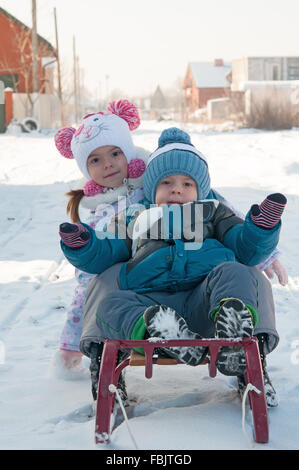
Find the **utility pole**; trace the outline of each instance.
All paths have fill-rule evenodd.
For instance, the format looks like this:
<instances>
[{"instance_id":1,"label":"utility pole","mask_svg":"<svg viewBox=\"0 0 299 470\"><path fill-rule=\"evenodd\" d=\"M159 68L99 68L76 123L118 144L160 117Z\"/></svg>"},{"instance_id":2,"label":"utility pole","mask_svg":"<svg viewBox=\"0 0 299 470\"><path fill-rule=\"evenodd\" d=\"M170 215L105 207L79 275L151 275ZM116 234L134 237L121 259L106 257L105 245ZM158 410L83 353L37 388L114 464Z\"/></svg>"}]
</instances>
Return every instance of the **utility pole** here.
<instances>
[{"instance_id":1,"label":"utility pole","mask_svg":"<svg viewBox=\"0 0 299 470\"><path fill-rule=\"evenodd\" d=\"M101 108L103 107L102 100L102 83L103 82L99 81L98 92L99 93L98 98L98 107Z\"/></svg>"},{"instance_id":2,"label":"utility pole","mask_svg":"<svg viewBox=\"0 0 299 470\"><path fill-rule=\"evenodd\" d=\"M79 62L79 58L77 58L78 62L78 98L79 106L80 118L83 113L85 113L85 106L86 106L84 94L84 77L85 79L84 73L84 69L81 68Z\"/></svg>"},{"instance_id":3,"label":"utility pole","mask_svg":"<svg viewBox=\"0 0 299 470\"><path fill-rule=\"evenodd\" d=\"M109 81L110 77L109 75L105 75L106 83L106 104L108 104L109 100Z\"/></svg>"},{"instance_id":4,"label":"utility pole","mask_svg":"<svg viewBox=\"0 0 299 470\"><path fill-rule=\"evenodd\" d=\"M60 58L59 51L58 30L57 22L56 7L54 9L54 13L55 33L56 41L57 61L57 65L58 85L58 96L60 101L61 113L61 125L63 126L65 125L64 120L63 101L62 94L61 77Z\"/></svg>"},{"instance_id":5,"label":"utility pole","mask_svg":"<svg viewBox=\"0 0 299 470\"><path fill-rule=\"evenodd\" d=\"M75 117L75 123L79 122L78 121L78 96L77 77L77 64L76 51L75 36L73 36L73 63L74 83L74 97Z\"/></svg>"},{"instance_id":6,"label":"utility pole","mask_svg":"<svg viewBox=\"0 0 299 470\"><path fill-rule=\"evenodd\" d=\"M79 58L77 55L76 59L77 67L77 94L78 110L78 114L80 118L82 113L81 106L81 74L79 62Z\"/></svg>"},{"instance_id":7,"label":"utility pole","mask_svg":"<svg viewBox=\"0 0 299 470\"><path fill-rule=\"evenodd\" d=\"M39 83L38 62L38 48L37 27L37 17L36 4L36 0L32 0L32 63L33 85L33 92L34 92L38 93L39 89Z\"/></svg>"}]
</instances>

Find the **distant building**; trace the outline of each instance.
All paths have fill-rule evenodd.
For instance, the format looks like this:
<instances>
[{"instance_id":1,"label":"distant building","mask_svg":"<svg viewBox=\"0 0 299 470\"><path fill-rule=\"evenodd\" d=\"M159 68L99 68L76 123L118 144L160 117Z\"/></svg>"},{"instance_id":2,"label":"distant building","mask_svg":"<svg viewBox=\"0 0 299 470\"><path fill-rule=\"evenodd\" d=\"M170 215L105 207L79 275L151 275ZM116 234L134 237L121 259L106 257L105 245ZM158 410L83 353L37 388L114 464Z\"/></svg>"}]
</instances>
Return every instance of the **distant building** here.
<instances>
[{"instance_id":1,"label":"distant building","mask_svg":"<svg viewBox=\"0 0 299 470\"><path fill-rule=\"evenodd\" d=\"M166 100L164 95L159 85L158 85L152 97L151 98L151 106L152 110L160 111L165 109L166 105Z\"/></svg>"},{"instance_id":2,"label":"distant building","mask_svg":"<svg viewBox=\"0 0 299 470\"><path fill-rule=\"evenodd\" d=\"M244 90L244 84L247 82L257 82L262 81L267 82L282 81L299 80L299 57L245 57L232 60L232 91L240 91Z\"/></svg>"},{"instance_id":3,"label":"distant building","mask_svg":"<svg viewBox=\"0 0 299 470\"><path fill-rule=\"evenodd\" d=\"M189 112L193 112L198 109L206 106L208 100L227 96L231 85L231 64L224 63L222 59L215 59L214 62L192 62L188 64L187 70L183 84L185 105Z\"/></svg>"},{"instance_id":4,"label":"distant building","mask_svg":"<svg viewBox=\"0 0 299 470\"><path fill-rule=\"evenodd\" d=\"M151 119L163 119L163 116L166 112L167 105L167 101L159 85L158 85L150 100L150 115Z\"/></svg>"},{"instance_id":5,"label":"distant building","mask_svg":"<svg viewBox=\"0 0 299 470\"><path fill-rule=\"evenodd\" d=\"M33 90L32 67L32 48L31 29L5 10L0 7L0 29L1 33L0 46L0 80L4 82L4 86L12 88L15 92L24 93L31 93ZM56 60L56 49L45 39L38 35L38 67L39 89L40 93L53 93L53 64Z\"/></svg>"}]
</instances>

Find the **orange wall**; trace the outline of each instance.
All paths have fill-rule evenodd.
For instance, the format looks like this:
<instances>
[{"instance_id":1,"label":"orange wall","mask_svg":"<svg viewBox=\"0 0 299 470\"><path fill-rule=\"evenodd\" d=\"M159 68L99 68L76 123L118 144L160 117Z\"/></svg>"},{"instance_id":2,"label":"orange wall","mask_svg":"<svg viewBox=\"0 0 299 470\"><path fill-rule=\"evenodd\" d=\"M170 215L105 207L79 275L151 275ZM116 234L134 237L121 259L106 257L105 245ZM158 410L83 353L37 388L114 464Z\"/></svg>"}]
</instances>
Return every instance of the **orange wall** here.
<instances>
[{"instance_id":1,"label":"orange wall","mask_svg":"<svg viewBox=\"0 0 299 470\"><path fill-rule=\"evenodd\" d=\"M0 29L1 33L0 48L0 74L17 74L19 79L17 92L26 92L25 79L22 69L20 57L20 53L16 44L15 34L21 35L23 30L17 23L13 23L13 28L11 28L10 23L12 20L2 13L0 11ZM32 66L31 53L31 38L25 50L26 55L30 57L26 65L28 70ZM40 86L44 79L44 71L41 66L41 62L39 59L39 74ZM29 77L29 92L32 92L33 87L32 84L32 75L30 72ZM53 51L49 50L47 55L53 56Z\"/></svg>"},{"instance_id":2,"label":"orange wall","mask_svg":"<svg viewBox=\"0 0 299 470\"><path fill-rule=\"evenodd\" d=\"M207 101L211 99L215 99L225 97L228 95L229 89L223 88L207 88L203 89L199 89L199 94L198 92L199 98L198 97L199 108L204 107L207 105Z\"/></svg>"}]
</instances>

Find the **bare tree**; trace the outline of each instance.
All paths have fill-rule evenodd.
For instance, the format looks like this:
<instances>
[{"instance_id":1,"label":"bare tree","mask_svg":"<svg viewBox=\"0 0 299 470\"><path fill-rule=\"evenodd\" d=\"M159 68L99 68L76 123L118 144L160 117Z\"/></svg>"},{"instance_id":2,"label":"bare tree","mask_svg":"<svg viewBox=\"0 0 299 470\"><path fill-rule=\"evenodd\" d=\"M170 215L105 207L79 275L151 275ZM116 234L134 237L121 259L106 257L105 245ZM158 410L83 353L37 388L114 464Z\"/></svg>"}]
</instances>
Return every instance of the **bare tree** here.
<instances>
[{"instance_id":1,"label":"bare tree","mask_svg":"<svg viewBox=\"0 0 299 470\"><path fill-rule=\"evenodd\" d=\"M72 100L74 96L74 88L73 71L71 67L67 62L67 60L61 59L60 62L60 80L62 84L63 82L63 87L59 88L59 83L57 79L57 87L54 86L54 93L58 96L61 106L61 116L64 116L60 123L63 125L71 124L73 111L73 104L71 104ZM56 72L58 73L58 69Z\"/></svg>"},{"instance_id":2,"label":"bare tree","mask_svg":"<svg viewBox=\"0 0 299 470\"><path fill-rule=\"evenodd\" d=\"M62 57L60 61L60 74L63 85L60 97L58 86L54 87L54 92L59 98L61 104L64 121L63 125L73 124L75 120L74 97L74 72L73 65L67 59ZM93 97L91 91L84 86L83 73L83 69L78 68L76 73L82 77L78 82L77 94L80 96L80 103L78 100L78 112L80 113L79 117L80 121L83 115L92 112L99 111L96 97Z\"/></svg>"},{"instance_id":3,"label":"bare tree","mask_svg":"<svg viewBox=\"0 0 299 470\"><path fill-rule=\"evenodd\" d=\"M10 51L10 55L15 55L18 59L18 66L14 67L10 65L8 58L4 50L3 58L0 64L0 73L8 72L11 75L15 91L19 89L21 77L24 79L24 89L29 105L28 115L32 116L33 112L34 104L37 99L39 94L45 91L46 84L46 80L39 81L37 94L34 98L32 95L32 82L33 78L32 69L33 62L31 29L25 27L21 27L16 22L9 18L9 25L11 29L12 43L11 41L12 50ZM41 57L49 56L49 46L45 43L39 40L38 42L37 54L39 63ZM14 79L17 74L18 76L18 80ZM57 59L53 57L53 62Z\"/></svg>"},{"instance_id":4,"label":"bare tree","mask_svg":"<svg viewBox=\"0 0 299 470\"><path fill-rule=\"evenodd\" d=\"M277 89L271 89L270 87L265 89L262 96L251 98L252 102L250 112L247 116L247 126L260 129L273 130L291 129L295 122L295 118L292 107L290 105L289 101L285 97L280 95Z\"/></svg>"},{"instance_id":5,"label":"bare tree","mask_svg":"<svg viewBox=\"0 0 299 470\"><path fill-rule=\"evenodd\" d=\"M38 65L38 48L37 27L37 15L36 0L32 0L32 28L31 32L32 46L32 62L33 84L33 91L38 93L39 89Z\"/></svg>"}]
</instances>

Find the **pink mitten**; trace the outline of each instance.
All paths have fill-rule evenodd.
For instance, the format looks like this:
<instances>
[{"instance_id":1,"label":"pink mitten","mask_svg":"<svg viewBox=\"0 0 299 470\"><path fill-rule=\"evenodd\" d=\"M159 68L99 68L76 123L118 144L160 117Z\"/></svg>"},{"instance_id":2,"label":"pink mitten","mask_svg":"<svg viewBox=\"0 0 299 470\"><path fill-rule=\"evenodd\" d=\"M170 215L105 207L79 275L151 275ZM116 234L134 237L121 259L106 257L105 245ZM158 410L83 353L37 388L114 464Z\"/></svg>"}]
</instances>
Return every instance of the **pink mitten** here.
<instances>
[{"instance_id":1,"label":"pink mitten","mask_svg":"<svg viewBox=\"0 0 299 470\"><path fill-rule=\"evenodd\" d=\"M90 235L87 229L83 225L79 223L74 224L66 223L62 223L59 228L59 233L62 240L64 244L73 249L80 248L86 245L90 239Z\"/></svg>"},{"instance_id":2,"label":"pink mitten","mask_svg":"<svg viewBox=\"0 0 299 470\"><path fill-rule=\"evenodd\" d=\"M260 205L255 204L251 207L250 214L251 219L255 225L262 228L269 229L273 228L279 222L288 199L281 193L270 194Z\"/></svg>"}]
</instances>

